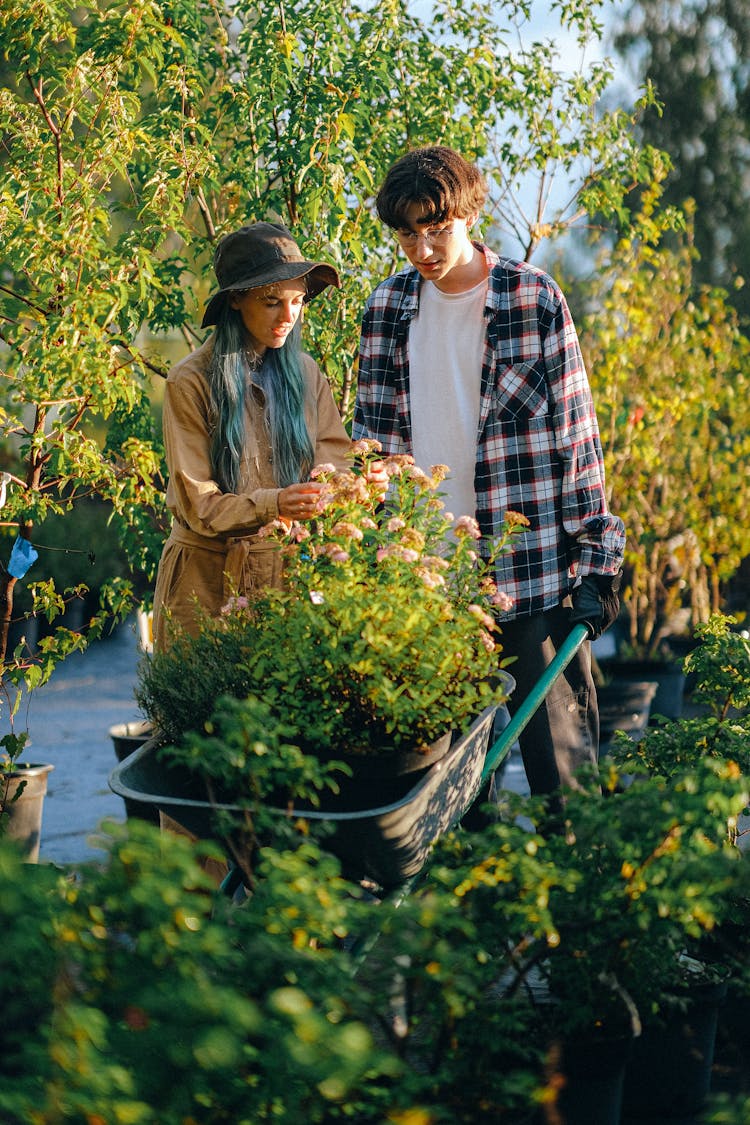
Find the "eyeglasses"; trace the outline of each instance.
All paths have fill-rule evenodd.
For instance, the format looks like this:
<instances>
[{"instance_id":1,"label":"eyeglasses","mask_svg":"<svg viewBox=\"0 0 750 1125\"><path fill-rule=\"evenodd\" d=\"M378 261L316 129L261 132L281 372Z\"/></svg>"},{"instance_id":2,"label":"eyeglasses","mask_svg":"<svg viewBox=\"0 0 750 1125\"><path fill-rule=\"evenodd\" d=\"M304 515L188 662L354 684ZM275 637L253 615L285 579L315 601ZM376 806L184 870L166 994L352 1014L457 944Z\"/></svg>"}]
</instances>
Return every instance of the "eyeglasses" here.
<instances>
[{"instance_id":1,"label":"eyeglasses","mask_svg":"<svg viewBox=\"0 0 750 1125\"><path fill-rule=\"evenodd\" d=\"M452 222L450 225L441 227L432 227L418 231L407 230L400 230L396 231L399 242L406 247L412 247L416 246L419 239L423 238L426 243L431 246L445 242L454 230L454 225Z\"/></svg>"}]
</instances>

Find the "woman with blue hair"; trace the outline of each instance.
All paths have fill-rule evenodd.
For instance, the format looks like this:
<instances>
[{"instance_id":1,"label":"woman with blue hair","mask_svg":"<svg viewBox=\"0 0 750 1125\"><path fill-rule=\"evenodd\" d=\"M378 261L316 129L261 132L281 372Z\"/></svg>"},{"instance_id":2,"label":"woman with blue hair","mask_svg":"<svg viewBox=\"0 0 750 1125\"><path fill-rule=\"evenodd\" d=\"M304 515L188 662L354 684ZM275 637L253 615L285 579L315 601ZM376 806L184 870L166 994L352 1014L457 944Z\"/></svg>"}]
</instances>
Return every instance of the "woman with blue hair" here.
<instances>
[{"instance_id":1,"label":"woman with blue hair","mask_svg":"<svg viewBox=\"0 0 750 1125\"><path fill-rule=\"evenodd\" d=\"M219 286L207 306L201 327L216 326L204 344L169 371L163 410L164 443L169 474L166 501L174 519L162 553L155 590L154 647L165 648L175 624L193 633L197 627L196 606L215 616L233 594L251 598L263 588L281 583L282 559L272 541L257 537L259 529L278 517L299 521L313 519L322 485L309 477L313 466L327 462L346 469L351 442L342 423L328 383L312 358L300 349L302 307L329 286L339 286L338 274L331 265L306 260L285 226L259 221L227 235L217 245L213 264Z\"/></svg>"}]
</instances>

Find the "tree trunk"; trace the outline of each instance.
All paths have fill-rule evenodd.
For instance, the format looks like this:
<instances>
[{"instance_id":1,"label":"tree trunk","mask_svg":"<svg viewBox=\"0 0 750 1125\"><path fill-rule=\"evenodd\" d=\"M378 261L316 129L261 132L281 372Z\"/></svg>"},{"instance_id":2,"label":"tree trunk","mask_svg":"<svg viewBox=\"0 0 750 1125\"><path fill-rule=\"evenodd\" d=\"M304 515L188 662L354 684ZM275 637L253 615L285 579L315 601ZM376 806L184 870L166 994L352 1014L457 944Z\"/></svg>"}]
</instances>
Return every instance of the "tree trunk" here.
<instances>
[{"instance_id":1,"label":"tree trunk","mask_svg":"<svg viewBox=\"0 0 750 1125\"><path fill-rule=\"evenodd\" d=\"M0 666L5 664L8 640L9 628L12 615L14 595L14 589L17 579L12 576L3 567L3 572L0 578Z\"/></svg>"}]
</instances>

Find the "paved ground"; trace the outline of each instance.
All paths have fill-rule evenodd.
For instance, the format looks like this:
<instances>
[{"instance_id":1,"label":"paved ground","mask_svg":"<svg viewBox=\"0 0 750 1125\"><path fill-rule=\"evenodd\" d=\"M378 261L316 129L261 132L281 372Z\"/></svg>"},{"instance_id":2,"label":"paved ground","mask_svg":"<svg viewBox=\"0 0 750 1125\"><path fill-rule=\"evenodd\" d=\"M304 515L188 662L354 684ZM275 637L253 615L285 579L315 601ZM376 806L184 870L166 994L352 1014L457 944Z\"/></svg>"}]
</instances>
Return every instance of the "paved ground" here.
<instances>
[{"instance_id":1,"label":"paved ground","mask_svg":"<svg viewBox=\"0 0 750 1125\"><path fill-rule=\"evenodd\" d=\"M108 776L117 761L109 731L113 726L142 719L133 695L139 653L134 624L126 623L106 639L93 643L85 654L73 654L58 667L48 684L32 693L27 708L23 706L15 722L15 730L29 729L30 738L25 760L54 764L44 802L40 862L75 863L104 857L92 837L103 818L125 819L124 801L109 789ZM0 732L8 730L6 717L3 713Z\"/></svg>"}]
</instances>

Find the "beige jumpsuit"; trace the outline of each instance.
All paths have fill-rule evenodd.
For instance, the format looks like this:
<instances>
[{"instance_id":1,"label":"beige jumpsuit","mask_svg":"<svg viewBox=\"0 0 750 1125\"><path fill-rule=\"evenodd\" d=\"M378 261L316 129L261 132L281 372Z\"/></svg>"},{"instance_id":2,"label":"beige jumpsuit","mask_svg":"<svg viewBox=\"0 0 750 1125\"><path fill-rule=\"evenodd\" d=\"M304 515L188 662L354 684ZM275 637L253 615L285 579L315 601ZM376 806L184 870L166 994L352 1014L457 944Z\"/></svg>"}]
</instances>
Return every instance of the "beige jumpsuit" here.
<instances>
[{"instance_id":1,"label":"beige jumpsuit","mask_svg":"<svg viewBox=\"0 0 750 1125\"><path fill-rule=\"evenodd\" d=\"M169 622L176 622L194 633L196 626L196 600L210 615L216 615L233 592L251 597L265 586L280 584L282 560L274 543L257 538L257 530L278 516L278 497L280 490L273 477L270 442L264 426L265 395L254 383L247 398L245 447L238 493L224 493L213 478L210 457L210 397L206 374L213 343L212 337L170 371L167 381L163 411L164 442L169 473L166 502L173 516L172 530L164 546L157 577L154 604L154 640L156 649L163 649L168 642ZM304 373L309 386L307 424L315 449L315 464L332 463L339 469L350 465L346 453L352 445L342 423L328 383L311 356L303 355Z\"/></svg>"}]
</instances>

